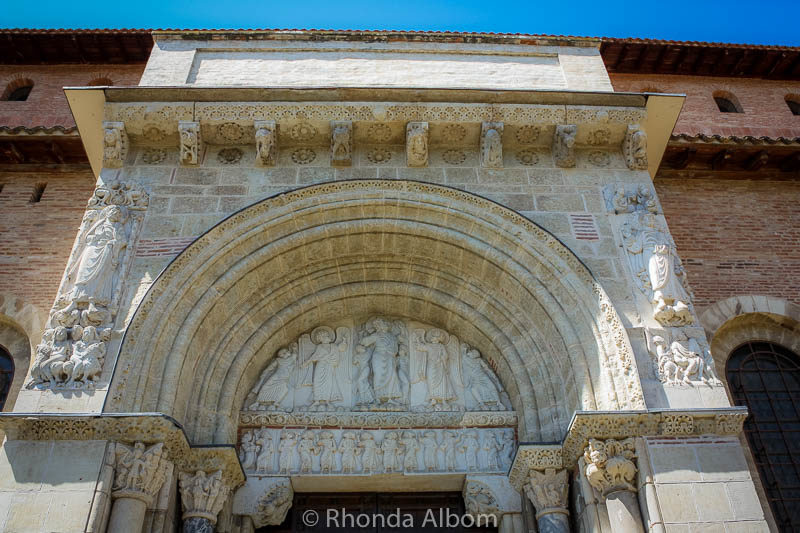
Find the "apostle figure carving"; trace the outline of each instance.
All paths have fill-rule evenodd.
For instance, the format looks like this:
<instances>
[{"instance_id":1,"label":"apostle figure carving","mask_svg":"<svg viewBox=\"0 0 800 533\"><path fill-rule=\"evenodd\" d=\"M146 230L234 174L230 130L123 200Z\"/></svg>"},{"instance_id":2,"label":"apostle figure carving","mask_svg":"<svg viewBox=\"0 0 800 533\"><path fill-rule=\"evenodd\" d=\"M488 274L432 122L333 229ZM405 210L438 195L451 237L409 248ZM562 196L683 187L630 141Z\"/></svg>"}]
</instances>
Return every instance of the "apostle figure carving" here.
<instances>
[{"instance_id":1,"label":"apostle figure carving","mask_svg":"<svg viewBox=\"0 0 800 533\"><path fill-rule=\"evenodd\" d=\"M362 471L365 473L374 473L380 469L380 465L379 456L382 452L375 441L374 436L370 433L365 431L361 434L359 446L361 450L362 462Z\"/></svg>"},{"instance_id":2,"label":"apostle figure carving","mask_svg":"<svg viewBox=\"0 0 800 533\"><path fill-rule=\"evenodd\" d=\"M381 446L381 450L383 457L383 461L384 471L387 473L402 471L400 464L400 457L402 453L401 448L398 442L398 436L396 432L390 431L385 434Z\"/></svg>"},{"instance_id":3,"label":"apostle figure carving","mask_svg":"<svg viewBox=\"0 0 800 533\"><path fill-rule=\"evenodd\" d=\"M359 345L365 349L371 348L371 367L373 379L373 390L376 400L383 405L398 406L402 405L403 394L400 377L398 371L398 363L397 359L400 354L399 332L395 333L387 320L381 317L377 317L370 320L366 325L367 335L360 340Z\"/></svg>"},{"instance_id":4,"label":"apostle figure carving","mask_svg":"<svg viewBox=\"0 0 800 533\"><path fill-rule=\"evenodd\" d=\"M417 381L426 380L428 391L426 400L431 408L436 411L449 410L451 401L456 397L450 379L449 364L449 358L446 346L450 336L438 329L431 329L427 333L422 330L416 331L415 346L415 351L424 355L416 365L417 372L412 371Z\"/></svg>"},{"instance_id":5,"label":"apostle figure carving","mask_svg":"<svg viewBox=\"0 0 800 533\"><path fill-rule=\"evenodd\" d=\"M335 455L337 448L334 436L330 431L325 431L320 434L318 442L318 452L320 456L320 467L322 473L330 473L335 471L337 467Z\"/></svg>"},{"instance_id":6,"label":"apostle figure carving","mask_svg":"<svg viewBox=\"0 0 800 533\"><path fill-rule=\"evenodd\" d=\"M334 404L343 400L336 375L336 370L339 365L342 355L349 347L348 331L344 328L340 328L339 342L335 343L334 331L325 325L315 329L311 335L311 340L316 346L314 350L301 366L302 369L313 365L313 375L312 379L313 393L313 401L310 407L311 410L328 410L334 407Z\"/></svg>"},{"instance_id":7,"label":"apostle figure carving","mask_svg":"<svg viewBox=\"0 0 800 533\"><path fill-rule=\"evenodd\" d=\"M418 470L418 453L420 446L416 434L412 431L404 431L402 434L401 445L405 455L403 463L403 469L407 472L412 472Z\"/></svg>"},{"instance_id":8,"label":"apostle figure carving","mask_svg":"<svg viewBox=\"0 0 800 533\"><path fill-rule=\"evenodd\" d=\"M242 467L245 471L252 469L255 467L257 455L259 449L258 445L254 442L254 437L253 432L246 432L242 437L242 441L240 447L239 456Z\"/></svg>"},{"instance_id":9,"label":"apostle figure carving","mask_svg":"<svg viewBox=\"0 0 800 533\"><path fill-rule=\"evenodd\" d=\"M436 471L438 468L438 454L439 446L437 442L435 432L429 430L424 432L421 443L423 448L423 460L425 468L428 472Z\"/></svg>"},{"instance_id":10,"label":"apostle figure carving","mask_svg":"<svg viewBox=\"0 0 800 533\"><path fill-rule=\"evenodd\" d=\"M297 470L295 455L295 447L297 443L297 437L295 433L291 431L286 431L281 435L281 439L279 445L279 473L285 475Z\"/></svg>"},{"instance_id":11,"label":"apostle figure carving","mask_svg":"<svg viewBox=\"0 0 800 533\"><path fill-rule=\"evenodd\" d=\"M496 470L501 468L500 453L502 446L497 440L496 436L489 434L484 437L483 449L485 450L487 459L487 468L490 470Z\"/></svg>"},{"instance_id":12,"label":"apostle figure carving","mask_svg":"<svg viewBox=\"0 0 800 533\"><path fill-rule=\"evenodd\" d=\"M477 350L464 343L462 347L462 366L465 392L475 400L476 410L484 410L493 411L507 409L501 400L502 387L497 378Z\"/></svg>"},{"instance_id":13,"label":"apostle figure carving","mask_svg":"<svg viewBox=\"0 0 800 533\"><path fill-rule=\"evenodd\" d=\"M277 410L289 392L290 381L294 373L297 361L297 347L294 345L288 348L281 348L274 359L262 373L253 391L257 391L255 395L255 401L249 405L251 410Z\"/></svg>"},{"instance_id":14,"label":"apostle figure carving","mask_svg":"<svg viewBox=\"0 0 800 533\"><path fill-rule=\"evenodd\" d=\"M471 471L479 469L478 458L478 452L480 449L477 432L473 431L467 431L460 441L460 449L465 455L467 470Z\"/></svg>"},{"instance_id":15,"label":"apostle figure carving","mask_svg":"<svg viewBox=\"0 0 800 533\"><path fill-rule=\"evenodd\" d=\"M454 431L448 431L450 430L444 432L443 436L443 440L439 448L444 452L445 464L446 471L456 471L456 448L460 442L460 440Z\"/></svg>"},{"instance_id":16,"label":"apostle figure carving","mask_svg":"<svg viewBox=\"0 0 800 533\"><path fill-rule=\"evenodd\" d=\"M339 452L341 453L342 473L354 473L357 469L357 457L360 452L360 450L356 441L356 436L353 432L349 431L344 433L343 433L341 441L339 445Z\"/></svg>"},{"instance_id":17,"label":"apostle figure carving","mask_svg":"<svg viewBox=\"0 0 800 533\"><path fill-rule=\"evenodd\" d=\"M262 429L261 431L255 434L255 443L259 450L255 463L256 470L259 472L266 472L271 470L273 466L273 441L267 429Z\"/></svg>"},{"instance_id":18,"label":"apostle figure carving","mask_svg":"<svg viewBox=\"0 0 800 533\"><path fill-rule=\"evenodd\" d=\"M634 273L643 291L649 293L654 309L653 317L664 326L680 326L692 324L694 320L689 305L690 300L688 292L684 286L684 273L676 253L674 243L653 214L641 212L636 215L635 224L629 222L622 226L623 241Z\"/></svg>"},{"instance_id":19,"label":"apostle figure carving","mask_svg":"<svg viewBox=\"0 0 800 533\"><path fill-rule=\"evenodd\" d=\"M315 444L315 436L313 431L307 430L302 435L297 447L300 459L300 473L309 473L312 471L313 461L313 456L319 454L319 450Z\"/></svg>"}]
</instances>

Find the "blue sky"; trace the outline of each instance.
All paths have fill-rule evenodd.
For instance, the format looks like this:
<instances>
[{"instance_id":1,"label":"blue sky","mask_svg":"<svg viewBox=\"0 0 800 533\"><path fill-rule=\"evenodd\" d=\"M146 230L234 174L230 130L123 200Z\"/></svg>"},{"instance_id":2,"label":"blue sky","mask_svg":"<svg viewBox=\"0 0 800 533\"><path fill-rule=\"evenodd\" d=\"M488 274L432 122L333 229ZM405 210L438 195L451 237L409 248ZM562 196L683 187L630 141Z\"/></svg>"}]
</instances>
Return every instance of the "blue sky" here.
<instances>
[{"instance_id":1,"label":"blue sky","mask_svg":"<svg viewBox=\"0 0 800 533\"><path fill-rule=\"evenodd\" d=\"M315 0L198 0L192 1L150 0L60 1L46 0L6 0L0 19L0 27L61 28L262 28L385 29L563 34L585 36L632 37L762 44L800 45L800 0L773 1L708 1L698 0L614 1L552 0L547 2L500 0L441 1Z\"/></svg>"}]
</instances>

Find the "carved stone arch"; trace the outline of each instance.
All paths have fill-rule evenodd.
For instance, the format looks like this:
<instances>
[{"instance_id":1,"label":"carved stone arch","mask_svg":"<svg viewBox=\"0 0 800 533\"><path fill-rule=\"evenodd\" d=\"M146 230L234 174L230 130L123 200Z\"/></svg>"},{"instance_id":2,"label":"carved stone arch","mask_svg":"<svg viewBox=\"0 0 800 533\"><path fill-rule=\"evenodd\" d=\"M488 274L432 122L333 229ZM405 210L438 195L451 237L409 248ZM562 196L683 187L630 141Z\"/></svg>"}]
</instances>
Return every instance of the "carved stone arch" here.
<instances>
[{"instance_id":1,"label":"carved stone arch","mask_svg":"<svg viewBox=\"0 0 800 533\"><path fill-rule=\"evenodd\" d=\"M14 376L3 411L11 411L28 372L35 344L41 337L47 317L46 313L19 297L6 293L0 293L0 344L11 354L14 364Z\"/></svg>"},{"instance_id":2,"label":"carved stone arch","mask_svg":"<svg viewBox=\"0 0 800 533\"><path fill-rule=\"evenodd\" d=\"M106 408L118 412L159 411L177 418L193 442L234 442L237 416L245 397L277 350L317 326L339 317L381 314L413 319L439 327L476 347L496 370L519 417L519 438L528 441L558 440L563 436L574 410L644 408L644 402L629 339L605 291L572 252L548 232L517 213L479 196L441 186L409 181L358 180L316 185L271 197L233 214L203 235L172 262L150 287L131 321L121 345Z\"/></svg>"}]
</instances>

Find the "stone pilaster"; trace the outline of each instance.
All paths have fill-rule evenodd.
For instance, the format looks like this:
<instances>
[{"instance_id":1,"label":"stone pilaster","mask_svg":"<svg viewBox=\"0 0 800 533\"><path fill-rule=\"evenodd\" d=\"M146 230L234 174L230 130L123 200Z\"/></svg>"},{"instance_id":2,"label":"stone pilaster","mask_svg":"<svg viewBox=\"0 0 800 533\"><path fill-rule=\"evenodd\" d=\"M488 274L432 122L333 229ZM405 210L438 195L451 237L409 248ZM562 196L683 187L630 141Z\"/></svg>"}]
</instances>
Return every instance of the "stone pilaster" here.
<instances>
[{"instance_id":1,"label":"stone pilaster","mask_svg":"<svg viewBox=\"0 0 800 533\"><path fill-rule=\"evenodd\" d=\"M566 533L570 531L568 504L568 497L569 487L567 470L546 469L545 471L530 470L528 483L524 485L524 491L536 510L537 523L540 531Z\"/></svg>"},{"instance_id":2,"label":"stone pilaster","mask_svg":"<svg viewBox=\"0 0 800 533\"><path fill-rule=\"evenodd\" d=\"M172 465L164 457L163 442L148 447L138 441L132 447L119 443L115 444L115 473L112 494L114 501L107 531L123 533L141 533L147 507L151 505L162 486Z\"/></svg>"},{"instance_id":3,"label":"stone pilaster","mask_svg":"<svg viewBox=\"0 0 800 533\"><path fill-rule=\"evenodd\" d=\"M584 452L585 469L584 474L589 483L605 500L611 525L614 532L638 533L644 531L640 508L638 504L636 479L637 467L635 463L636 451L634 438L630 437L623 440L609 439L605 440L589 439L589 443Z\"/></svg>"},{"instance_id":4,"label":"stone pilaster","mask_svg":"<svg viewBox=\"0 0 800 533\"><path fill-rule=\"evenodd\" d=\"M179 473L179 483L184 512L183 513L183 533L210 533L214 531L214 526L217 521L217 516L229 496L230 488L223 482L221 470L209 475L201 470L193 474L185 473Z\"/></svg>"}]
</instances>

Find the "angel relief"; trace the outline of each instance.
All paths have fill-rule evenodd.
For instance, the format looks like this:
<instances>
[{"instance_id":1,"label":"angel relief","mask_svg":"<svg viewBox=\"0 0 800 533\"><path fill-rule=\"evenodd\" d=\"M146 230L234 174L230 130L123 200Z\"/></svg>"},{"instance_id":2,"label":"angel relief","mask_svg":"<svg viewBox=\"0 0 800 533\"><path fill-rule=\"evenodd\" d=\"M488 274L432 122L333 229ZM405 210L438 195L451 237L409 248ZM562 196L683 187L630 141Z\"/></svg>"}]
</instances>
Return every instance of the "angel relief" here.
<instances>
[{"instance_id":1,"label":"angel relief","mask_svg":"<svg viewBox=\"0 0 800 533\"><path fill-rule=\"evenodd\" d=\"M342 324L336 327L320 326L299 337L298 341L280 349L262 372L245 401L245 411L304 412L389 411L437 412L442 411L504 411L510 409L510 401L495 373L477 350L445 331L414 322L377 316L363 322Z\"/></svg>"}]
</instances>

